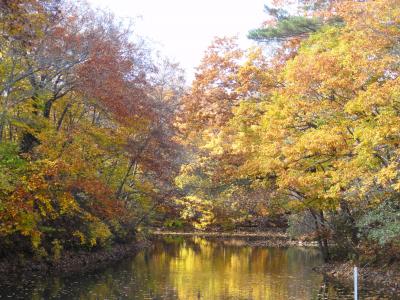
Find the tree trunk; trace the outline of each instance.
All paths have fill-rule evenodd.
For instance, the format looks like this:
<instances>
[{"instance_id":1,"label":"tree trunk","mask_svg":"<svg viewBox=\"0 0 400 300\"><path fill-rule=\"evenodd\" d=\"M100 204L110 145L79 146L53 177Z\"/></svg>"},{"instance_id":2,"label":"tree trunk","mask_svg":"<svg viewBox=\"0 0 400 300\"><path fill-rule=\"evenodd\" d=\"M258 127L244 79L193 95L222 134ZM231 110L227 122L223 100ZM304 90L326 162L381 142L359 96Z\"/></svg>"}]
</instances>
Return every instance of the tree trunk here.
<instances>
[{"instance_id":1,"label":"tree trunk","mask_svg":"<svg viewBox=\"0 0 400 300\"><path fill-rule=\"evenodd\" d=\"M347 202L345 200L341 200L340 203L340 207L343 212L346 216L347 224L349 224L351 233L351 240L353 244L354 248L355 247L357 246L359 242L358 233L358 229L356 225L356 222L351 212Z\"/></svg>"},{"instance_id":2,"label":"tree trunk","mask_svg":"<svg viewBox=\"0 0 400 300\"><path fill-rule=\"evenodd\" d=\"M328 262L330 259L329 247L327 239L325 235L325 229L323 223L323 219L321 219L321 217L323 218L323 214L321 215L322 211L320 211L320 215L318 217L318 215L313 209L309 209L310 212L314 220L315 228L316 226L317 237L317 241L322 254L323 258L325 262Z\"/></svg>"},{"instance_id":3,"label":"tree trunk","mask_svg":"<svg viewBox=\"0 0 400 300\"><path fill-rule=\"evenodd\" d=\"M71 106L71 105L69 102L65 107L61 115L59 121L58 119L57 128L56 130L59 131L61 129L62 123L64 119L67 112Z\"/></svg>"},{"instance_id":4,"label":"tree trunk","mask_svg":"<svg viewBox=\"0 0 400 300\"><path fill-rule=\"evenodd\" d=\"M32 152L33 148L41 142L31 133L26 131L25 131L22 136L20 143L20 153L28 153ZM34 95L33 93L32 100L34 101L32 106L33 110L32 114L34 115L38 115L38 107L39 107L37 102L39 96L36 89L36 85L32 84L35 88Z\"/></svg>"},{"instance_id":5,"label":"tree trunk","mask_svg":"<svg viewBox=\"0 0 400 300\"><path fill-rule=\"evenodd\" d=\"M326 221L324 217L324 214L322 210L319 211L321 225L322 231L322 239L326 254L327 260L328 262L330 259L330 254L328 242L327 235L328 231L327 233Z\"/></svg>"},{"instance_id":6,"label":"tree trunk","mask_svg":"<svg viewBox=\"0 0 400 300\"><path fill-rule=\"evenodd\" d=\"M50 114L52 106L55 100L53 97L52 99L48 100L45 104L43 112L43 116L47 119L51 118L50 117Z\"/></svg>"},{"instance_id":7,"label":"tree trunk","mask_svg":"<svg viewBox=\"0 0 400 300\"><path fill-rule=\"evenodd\" d=\"M132 159L131 160L128 167L127 172L125 174L117 191L116 196L118 198L120 197L122 192L123 186L124 186L126 181L130 174L133 167L135 166L136 169L136 158Z\"/></svg>"}]
</instances>

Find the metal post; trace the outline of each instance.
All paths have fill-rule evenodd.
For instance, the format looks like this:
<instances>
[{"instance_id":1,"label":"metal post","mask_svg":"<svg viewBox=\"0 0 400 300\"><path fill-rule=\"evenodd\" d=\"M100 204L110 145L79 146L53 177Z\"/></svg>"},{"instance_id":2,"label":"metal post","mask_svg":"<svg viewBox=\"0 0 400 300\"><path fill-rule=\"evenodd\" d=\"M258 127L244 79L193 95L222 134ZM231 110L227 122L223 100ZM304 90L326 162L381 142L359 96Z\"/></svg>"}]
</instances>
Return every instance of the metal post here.
<instances>
[{"instance_id":1,"label":"metal post","mask_svg":"<svg viewBox=\"0 0 400 300\"><path fill-rule=\"evenodd\" d=\"M357 300L358 300L358 271L356 265L354 268L354 299Z\"/></svg>"}]
</instances>

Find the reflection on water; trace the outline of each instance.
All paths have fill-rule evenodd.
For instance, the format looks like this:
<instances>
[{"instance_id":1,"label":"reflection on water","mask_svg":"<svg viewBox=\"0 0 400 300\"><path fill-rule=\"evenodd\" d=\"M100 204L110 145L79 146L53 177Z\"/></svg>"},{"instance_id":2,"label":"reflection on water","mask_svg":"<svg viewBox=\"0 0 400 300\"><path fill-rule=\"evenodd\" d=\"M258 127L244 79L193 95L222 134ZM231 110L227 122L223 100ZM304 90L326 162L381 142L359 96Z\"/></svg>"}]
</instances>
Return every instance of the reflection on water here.
<instances>
[{"instance_id":1,"label":"reflection on water","mask_svg":"<svg viewBox=\"0 0 400 300\"><path fill-rule=\"evenodd\" d=\"M284 249L273 248L247 247L239 240L213 241L202 238L166 238L155 243L154 247L143 251L131 258L92 274L77 275L67 278L54 277L27 281L15 286L0 285L0 299L19 299L182 299L186 300L199 299L352 299L351 292L327 282L311 269L321 263L321 257L315 249L294 248ZM386 299L383 297L373 296L373 291L363 293L370 295L369 299Z\"/></svg>"}]
</instances>

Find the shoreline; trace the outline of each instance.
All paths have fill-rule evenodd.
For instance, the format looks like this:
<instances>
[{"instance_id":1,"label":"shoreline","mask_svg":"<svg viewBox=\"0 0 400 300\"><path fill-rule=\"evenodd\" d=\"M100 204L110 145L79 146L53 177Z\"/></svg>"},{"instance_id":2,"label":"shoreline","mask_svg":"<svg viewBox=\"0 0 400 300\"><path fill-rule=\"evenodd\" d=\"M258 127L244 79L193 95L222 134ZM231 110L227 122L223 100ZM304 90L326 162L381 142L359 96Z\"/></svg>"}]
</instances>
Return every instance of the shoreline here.
<instances>
[{"instance_id":1,"label":"shoreline","mask_svg":"<svg viewBox=\"0 0 400 300\"><path fill-rule=\"evenodd\" d=\"M389 266L379 267L362 266L358 266L359 289L366 285L370 285L385 294L392 294L398 297L393 299L400 299L400 270L399 265L393 265ZM349 286L353 286L353 270L354 264L350 262L336 262L332 263L325 263L321 266L316 268L315 271L322 274L330 279Z\"/></svg>"},{"instance_id":2,"label":"shoreline","mask_svg":"<svg viewBox=\"0 0 400 300\"><path fill-rule=\"evenodd\" d=\"M32 258L10 260L6 258L0 261L0 282L8 282L18 278L24 278L38 275L43 276L55 275L62 276L67 276L79 273L84 273L97 270L128 257L134 255L139 251L149 246L149 241L134 241L126 244L118 243L106 248L91 252L87 251L67 251L62 254L60 259L56 261L49 259L36 260Z\"/></svg>"},{"instance_id":3,"label":"shoreline","mask_svg":"<svg viewBox=\"0 0 400 300\"><path fill-rule=\"evenodd\" d=\"M194 231L190 232L185 232L163 231L158 230L151 232L151 235L156 237L169 236L197 237L211 238L221 240L226 239L237 238L245 241L245 246L258 247L318 247L318 243L311 241L303 241L296 239L292 239L285 233L281 231L267 231L247 232L243 231L229 232L219 232L215 231L211 232Z\"/></svg>"}]
</instances>

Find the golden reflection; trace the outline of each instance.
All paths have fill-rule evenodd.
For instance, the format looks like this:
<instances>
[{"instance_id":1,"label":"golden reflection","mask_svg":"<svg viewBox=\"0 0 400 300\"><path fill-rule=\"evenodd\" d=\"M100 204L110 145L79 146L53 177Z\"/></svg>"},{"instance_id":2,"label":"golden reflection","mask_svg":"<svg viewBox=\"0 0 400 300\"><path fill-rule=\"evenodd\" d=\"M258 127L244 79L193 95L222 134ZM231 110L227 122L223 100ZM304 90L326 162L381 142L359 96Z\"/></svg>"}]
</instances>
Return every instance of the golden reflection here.
<instances>
[{"instance_id":1,"label":"golden reflection","mask_svg":"<svg viewBox=\"0 0 400 300\"><path fill-rule=\"evenodd\" d=\"M289 299L343 299L351 295L351 291L336 286L328 282L324 282L321 276L312 271L312 267L322 263L319 254L312 249L298 248L279 249L275 248L247 247L243 240L209 240L202 238L178 238L165 239L154 243L154 247L140 252L134 257L90 274L75 275L69 278L55 277L33 281L29 287L0 287L0 298L23 299L80 299L84 300L107 299L174 299L189 300L210 299L233 300L270 299L278 300Z\"/></svg>"},{"instance_id":2,"label":"golden reflection","mask_svg":"<svg viewBox=\"0 0 400 300\"><path fill-rule=\"evenodd\" d=\"M162 266L161 274L169 274L165 279L169 287L176 291L178 299L196 300L201 299L292 299L313 299L313 290L309 288L309 284L305 285L303 280L321 281L320 277L312 273L310 266L305 268L296 266L298 262L304 264L310 254L309 251L299 254L290 249L284 250L242 246L243 242L231 240L230 243L211 241L202 238L196 237L182 242L176 253L168 252L168 247L159 253L156 248L152 255L149 270L158 269ZM314 252L314 261L316 256Z\"/></svg>"}]
</instances>

